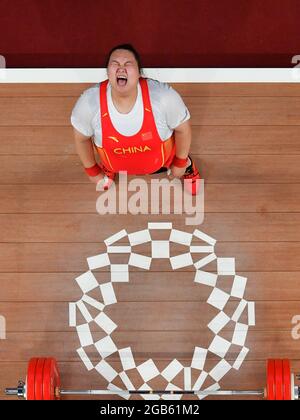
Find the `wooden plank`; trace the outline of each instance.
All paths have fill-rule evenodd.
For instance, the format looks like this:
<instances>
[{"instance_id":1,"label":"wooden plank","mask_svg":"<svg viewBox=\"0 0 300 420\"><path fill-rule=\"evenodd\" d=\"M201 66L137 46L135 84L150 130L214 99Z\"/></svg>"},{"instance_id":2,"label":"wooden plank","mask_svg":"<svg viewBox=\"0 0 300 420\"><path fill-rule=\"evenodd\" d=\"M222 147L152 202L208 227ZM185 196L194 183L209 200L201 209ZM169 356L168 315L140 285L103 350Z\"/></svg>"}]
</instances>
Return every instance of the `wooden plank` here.
<instances>
[{"instance_id":1,"label":"wooden plank","mask_svg":"<svg viewBox=\"0 0 300 420\"><path fill-rule=\"evenodd\" d=\"M207 183L205 186L205 213L214 212L253 212L263 213L268 212L299 212L300 204L298 197L300 197L300 184L224 184L211 184Z\"/></svg>"},{"instance_id":2,"label":"wooden plank","mask_svg":"<svg viewBox=\"0 0 300 420\"><path fill-rule=\"evenodd\" d=\"M88 269L86 258L105 252L105 248L101 241L97 243L81 243L77 244L67 243L8 243L0 244L0 264L2 272L54 272L69 272L80 271L84 272ZM300 242L229 242L227 243L217 242L216 249L216 253L218 257L235 257L236 261L236 272L247 271L300 271ZM151 270L160 271L170 271L170 265L168 260L154 259L151 265ZM128 263L129 258L127 254L111 254L110 261L115 264L123 264ZM141 245L136 251L145 256L149 253L149 249ZM183 247L178 247L174 246L173 250L179 254L186 252ZM211 271L215 269L208 265L202 269ZM143 269L137 269L133 267L132 271L138 271L144 273ZM188 267L188 271L192 271L193 267ZM99 271L107 271L106 267ZM194 262L201 258L197 257Z\"/></svg>"},{"instance_id":3,"label":"wooden plank","mask_svg":"<svg viewBox=\"0 0 300 420\"><path fill-rule=\"evenodd\" d=\"M242 390L249 389L257 390L264 389L266 382L266 365L265 361L245 361L240 370L236 371L232 369L221 381L221 388L224 389ZM84 366L78 362L59 362L59 368L62 380L62 385L64 389L76 389L80 388L87 389L106 389L107 385L107 381L95 370L88 372ZM25 377L27 369L27 362L18 362L13 363L5 362L0 362L0 367L3 374L0 378L0 389L3 390L7 387L13 387L17 386L18 380ZM128 372L137 389L142 379L137 377L135 370ZM112 401L123 399L119 396L96 396L96 400L107 400ZM166 387L168 383L162 383L160 377L151 381L152 388L157 389L158 385ZM180 388L183 389L182 373L171 382L175 384ZM157 360L156 365L161 372L169 363L165 361ZM300 364L298 360L292 361L292 371L297 372L300 368ZM192 370L192 382L195 383L201 372ZM64 396L63 399L75 400L79 398L75 396ZM185 396L184 400L194 400L194 396ZM13 397L6 397L1 395L1 399L17 399ZM122 389L126 389L123 383L118 385ZM185 367L186 360L182 359L180 361ZM237 397L226 397L226 399L237 399ZM94 399L91 396L80 399ZM130 399L139 399L134 396ZM245 398L242 399L253 399L253 397ZM112 364L115 369L117 364Z\"/></svg>"},{"instance_id":4,"label":"wooden plank","mask_svg":"<svg viewBox=\"0 0 300 420\"><path fill-rule=\"evenodd\" d=\"M183 97L184 101L192 114L192 125L264 125L268 126L293 125L299 126L300 97L273 97L269 98L265 97L215 97L211 98L203 97ZM56 126L70 126L70 115L77 98L69 97L29 97L11 98L5 97L1 99L0 108L0 126L43 126L47 125Z\"/></svg>"},{"instance_id":5,"label":"wooden plank","mask_svg":"<svg viewBox=\"0 0 300 420\"><path fill-rule=\"evenodd\" d=\"M263 125L267 126L288 125L299 125L300 97L289 98L281 97L276 98L248 97L240 97L236 98L228 97L198 98L188 97L185 100L186 105L190 111L192 117L191 120L193 125Z\"/></svg>"},{"instance_id":6,"label":"wooden plank","mask_svg":"<svg viewBox=\"0 0 300 420\"><path fill-rule=\"evenodd\" d=\"M179 92L183 96L204 97L208 96L219 97L238 97L242 96L257 97L273 97L284 96L289 97L300 96L300 87L299 83L171 83L171 86Z\"/></svg>"},{"instance_id":7,"label":"wooden plank","mask_svg":"<svg viewBox=\"0 0 300 420\"><path fill-rule=\"evenodd\" d=\"M247 126L237 125L227 126L217 125L213 126L201 125L192 125L192 137L191 154L202 154L206 155L211 154L226 154L234 155L243 154L252 155L275 154L286 155L295 153L300 154L299 130L297 126L270 126L266 125L256 126Z\"/></svg>"},{"instance_id":8,"label":"wooden plank","mask_svg":"<svg viewBox=\"0 0 300 420\"><path fill-rule=\"evenodd\" d=\"M179 360L184 359L191 361L196 345L206 349L214 338L213 334L201 332L172 332L164 331L158 332L140 331L138 332L113 332L112 337L119 349L131 347L135 359L143 362L148 359L170 361L175 358ZM78 362L79 357L76 351L81 346L75 331L65 332L43 332L23 332L7 334L8 339L1 342L1 362L26 361L33 357L51 356L61 361ZM299 340L292 340L290 331L259 331L253 328L249 331L245 346L250 349L246 360L265 360L269 358L288 358L294 360L299 360ZM86 352L90 359L96 362L100 362L100 355L93 345L85 348ZM241 350L240 346L232 346L227 355L228 360L235 361ZM108 358L108 362L118 361L119 356L116 352ZM232 340L233 330L220 335ZM208 356L208 360L218 360L219 357L210 352ZM96 340L101 339L101 334L95 334Z\"/></svg>"},{"instance_id":9,"label":"wooden plank","mask_svg":"<svg viewBox=\"0 0 300 420\"><path fill-rule=\"evenodd\" d=\"M30 156L35 155L76 155L75 146L73 138L73 130L71 124L68 126L59 127L45 126L10 126L0 127L0 136L1 140L0 147L0 155L26 155Z\"/></svg>"},{"instance_id":10,"label":"wooden plank","mask_svg":"<svg viewBox=\"0 0 300 420\"><path fill-rule=\"evenodd\" d=\"M98 195L94 187L90 182L85 184L48 184L44 185L16 184L0 185L0 213L65 213L63 212L72 213L95 213L95 205Z\"/></svg>"},{"instance_id":11,"label":"wooden plank","mask_svg":"<svg viewBox=\"0 0 300 420\"><path fill-rule=\"evenodd\" d=\"M20 97L16 98L12 97L5 97L1 99L0 106L0 126L43 126L47 125L56 126L69 126L71 112L76 102L76 98L68 97Z\"/></svg>"},{"instance_id":12,"label":"wooden plank","mask_svg":"<svg viewBox=\"0 0 300 420\"><path fill-rule=\"evenodd\" d=\"M243 155L237 156L210 156L206 155L195 160L205 181L208 183L212 182L217 183L266 183L281 183L298 182L300 178L300 168L298 173L298 168L296 164L297 156L250 156ZM290 166L287 165L289 161Z\"/></svg>"},{"instance_id":13,"label":"wooden plank","mask_svg":"<svg viewBox=\"0 0 300 420\"><path fill-rule=\"evenodd\" d=\"M299 130L298 126L202 126L192 126L192 139L191 154L228 154L235 155L239 154L258 155L266 154L273 155L277 155L300 154ZM0 126L0 154L9 155L26 155L30 156L35 155L76 155L73 137L73 130L71 126L24 126L20 127L16 126Z\"/></svg>"},{"instance_id":14,"label":"wooden plank","mask_svg":"<svg viewBox=\"0 0 300 420\"><path fill-rule=\"evenodd\" d=\"M82 293L75 280L82 272L70 272L66 273L0 273L1 295L1 302L63 302L76 301L81 298ZM157 301L182 301L183 295L186 302L203 301L207 296L207 287L191 287L195 277L191 272L174 271L171 275L167 272L156 272L151 270L151 272L144 271L142 275L138 272L130 272L129 284L115 285L118 297L118 302L129 302L136 301L140 302ZM245 292L245 299L252 301L300 301L299 272L288 272L238 272L240 276L247 278L247 286ZM227 293L231 292L232 278L219 276L217 285ZM96 277L101 281L103 277L96 273ZM133 283L135 287L128 287Z\"/></svg>"},{"instance_id":15,"label":"wooden plank","mask_svg":"<svg viewBox=\"0 0 300 420\"><path fill-rule=\"evenodd\" d=\"M60 126L70 125L70 114L72 109L75 104L75 98L63 97L30 97L32 98L24 97L5 97L1 99L0 108L0 126L43 126L47 125Z\"/></svg>"},{"instance_id":16,"label":"wooden plank","mask_svg":"<svg viewBox=\"0 0 300 420\"><path fill-rule=\"evenodd\" d=\"M273 97L280 96L300 96L300 87L299 83L168 83L183 96L260 96ZM6 83L0 83L0 97L16 97L57 96L61 97L66 96L71 96L75 97L79 96L82 92L90 87L95 85L95 83Z\"/></svg>"},{"instance_id":17,"label":"wooden plank","mask_svg":"<svg viewBox=\"0 0 300 420\"><path fill-rule=\"evenodd\" d=\"M0 213L16 213L21 214L30 213L95 213L95 206L98 195L91 183L87 184L48 184L46 188L44 185L24 184L0 185ZM205 215L212 212L222 213L226 212L235 213L242 213L255 212L259 213L276 212L300 212L300 202L298 198L300 195L300 184L212 184L205 184L204 198L205 200ZM162 203L166 202L167 199L160 202L160 212L162 208ZM173 198L170 206L171 212L173 205ZM134 193L129 192L128 197L131 197ZM150 180L148 184L150 188Z\"/></svg>"},{"instance_id":18,"label":"wooden plank","mask_svg":"<svg viewBox=\"0 0 300 420\"><path fill-rule=\"evenodd\" d=\"M292 183L299 183L300 175L299 157L297 155L291 156L273 156L269 155L259 156L238 155L234 156L216 155L201 155L199 156L194 156L194 160L199 168L200 172L206 183L236 183L240 184L245 183L277 183L281 184ZM61 184L65 183L72 184L76 183L91 184L84 171L78 156L63 156L0 156L0 184ZM133 177L128 177L129 182ZM12 167L14 171L12 179ZM152 179L160 177L152 176ZM140 177L147 180L145 176Z\"/></svg>"},{"instance_id":19,"label":"wooden plank","mask_svg":"<svg viewBox=\"0 0 300 420\"><path fill-rule=\"evenodd\" d=\"M0 156L0 175L1 183L6 184L29 184L27 183L36 184L63 183L67 182L74 183L90 183L84 171L78 156L44 156ZM13 167L13 178L11 172Z\"/></svg>"},{"instance_id":20,"label":"wooden plank","mask_svg":"<svg viewBox=\"0 0 300 420\"><path fill-rule=\"evenodd\" d=\"M85 90L94 85L94 83L0 83L0 97L50 97L54 96L63 97L68 97L72 96L75 97L79 96Z\"/></svg>"},{"instance_id":21,"label":"wooden plank","mask_svg":"<svg viewBox=\"0 0 300 420\"><path fill-rule=\"evenodd\" d=\"M115 214L101 216L97 214L18 214L0 215L1 242L59 242L96 242L101 238L111 236L113 232L121 231L126 227L127 232L131 233L137 230L136 220L127 214L115 216ZM193 226L186 226L184 217L179 218L177 214L167 215L168 221L173 223L173 228L193 233L196 228L202 230L222 242L233 241L262 241L266 242L279 241L300 241L300 213L205 213L204 224ZM147 228L150 215L139 215L139 225ZM156 222L162 222L166 221L166 215L156 215ZM163 232L162 239L169 239L170 233ZM197 236L193 238L193 242L198 242Z\"/></svg>"},{"instance_id":22,"label":"wooden plank","mask_svg":"<svg viewBox=\"0 0 300 420\"><path fill-rule=\"evenodd\" d=\"M212 288L207 286L201 288L205 288L205 301L191 302L186 302L185 297L187 295L184 291L181 301L172 302L168 301L161 302L158 293L153 293L153 302L118 302L113 305L108 305L103 312L116 323L118 328L114 333L128 333L153 332L153 338L156 332L166 332L177 331L179 335L200 332L205 335L208 330L207 326L220 311L206 302L212 292ZM7 318L7 332L26 332L69 331L69 312L68 303L62 302L18 302L12 303L0 302L0 313ZM299 306L299 301L290 301L286 302L276 301L260 301L255 304L256 321L255 330L282 331L291 331L293 317L300 313ZM240 300L230 298L222 311L231 318L240 304ZM135 286L133 281L130 286L114 285L116 296L122 296L122 289ZM97 316L100 311L86 304L87 309L93 318ZM105 334L96 323L90 322L91 331ZM77 326L87 322L77 309ZM246 309L238 322L248 324L248 313ZM231 322L224 327L223 331L234 331L235 324ZM102 296L99 289L93 295L97 301L103 302ZM197 290L200 286L191 281L189 288Z\"/></svg>"}]
</instances>

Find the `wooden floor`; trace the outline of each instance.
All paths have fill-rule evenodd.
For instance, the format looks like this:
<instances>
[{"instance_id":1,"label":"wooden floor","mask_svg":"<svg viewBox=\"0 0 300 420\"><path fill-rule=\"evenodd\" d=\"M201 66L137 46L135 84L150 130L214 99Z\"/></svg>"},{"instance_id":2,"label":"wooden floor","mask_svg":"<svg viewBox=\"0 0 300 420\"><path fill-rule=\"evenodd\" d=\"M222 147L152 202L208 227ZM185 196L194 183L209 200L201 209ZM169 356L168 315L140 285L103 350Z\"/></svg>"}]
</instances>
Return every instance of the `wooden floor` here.
<instances>
[{"instance_id":1,"label":"wooden floor","mask_svg":"<svg viewBox=\"0 0 300 420\"><path fill-rule=\"evenodd\" d=\"M3 390L6 386L15 386L19 378L25 378L27 360L33 356L54 356L59 360L64 388L107 387L107 382L95 371L88 372L75 351L79 346L76 330L69 327L69 303L81 298L82 293L75 281L76 277L88 270L86 258L105 251L104 239L126 227L128 233L147 228L147 222L172 222L175 228L192 233L196 226L185 226L184 215L99 216L94 205L99 194L87 179L75 152L70 124L70 113L78 96L89 85L79 84L32 84L16 85L0 84L0 314L7 319L7 340L0 340L0 399L4 399ZM292 338L292 318L300 312L300 84L173 84L183 97L192 115L193 137L192 154L205 181L205 221L197 228L217 239L216 254L220 257L235 257L237 274L249 278L245 298L256 303L256 326L250 329L246 343L250 351L241 369L230 371L220 383L223 388L244 389L262 389L265 384L265 359L270 358L291 358L293 370L300 370L300 342ZM156 260L150 272L133 268L129 284L115 284L119 303L110 307L106 312L119 327L113 336L119 347L131 347L140 364L151 357L162 371L174 357L183 364L191 362L194 346L206 346L212 336L206 327L214 312L206 303L209 287L194 285L190 268L173 271L168 264ZM153 389L165 386L167 382L158 377L148 383ZM137 373L132 373L132 380L137 387L143 384ZM173 245L172 254L176 255L184 248ZM106 268L99 270L99 278L106 275ZM229 324L223 335L232 333ZM110 356L112 367L119 362ZM216 360L211 356L207 363L215 364ZM124 261L116 255L114 262ZM232 359L236 357L236 350L232 349ZM182 387L179 378L175 385ZM197 379L193 371L192 381Z\"/></svg>"}]
</instances>

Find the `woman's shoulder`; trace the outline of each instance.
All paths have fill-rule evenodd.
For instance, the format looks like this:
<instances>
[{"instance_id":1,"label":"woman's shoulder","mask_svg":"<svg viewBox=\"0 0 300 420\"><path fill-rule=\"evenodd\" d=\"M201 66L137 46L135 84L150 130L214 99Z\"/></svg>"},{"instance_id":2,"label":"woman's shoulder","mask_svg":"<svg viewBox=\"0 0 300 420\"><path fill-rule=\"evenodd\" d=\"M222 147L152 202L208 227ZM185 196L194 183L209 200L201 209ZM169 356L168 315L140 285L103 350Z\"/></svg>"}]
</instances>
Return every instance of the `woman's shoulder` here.
<instances>
[{"instance_id":1,"label":"woman's shoulder","mask_svg":"<svg viewBox=\"0 0 300 420\"><path fill-rule=\"evenodd\" d=\"M89 87L82 92L80 97L85 98L90 98L94 96L99 94L99 89L100 83L97 83Z\"/></svg>"},{"instance_id":2,"label":"woman's shoulder","mask_svg":"<svg viewBox=\"0 0 300 420\"><path fill-rule=\"evenodd\" d=\"M83 91L78 99L76 104L77 108L82 109L91 109L89 110L94 111L97 109L99 101L98 97L99 95L99 83L98 83L89 87Z\"/></svg>"},{"instance_id":3,"label":"woman's shoulder","mask_svg":"<svg viewBox=\"0 0 300 420\"><path fill-rule=\"evenodd\" d=\"M146 78L148 85L149 89L151 89L154 91L163 93L166 92L170 91L172 88L168 83L159 81L155 79L150 78Z\"/></svg>"},{"instance_id":4,"label":"woman's shoulder","mask_svg":"<svg viewBox=\"0 0 300 420\"><path fill-rule=\"evenodd\" d=\"M163 106L168 107L174 102L178 102L180 100L180 96L176 90L169 84L165 82L161 82L155 79L147 78L148 87L152 103L157 103L159 107Z\"/></svg>"},{"instance_id":5,"label":"woman's shoulder","mask_svg":"<svg viewBox=\"0 0 300 420\"><path fill-rule=\"evenodd\" d=\"M157 102L161 105L165 103L167 104L171 101L173 100L174 94L176 95L175 91L168 83L159 81L151 78L147 78L147 80L151 101L156 102Z\"/></svg>"}]
</instances>

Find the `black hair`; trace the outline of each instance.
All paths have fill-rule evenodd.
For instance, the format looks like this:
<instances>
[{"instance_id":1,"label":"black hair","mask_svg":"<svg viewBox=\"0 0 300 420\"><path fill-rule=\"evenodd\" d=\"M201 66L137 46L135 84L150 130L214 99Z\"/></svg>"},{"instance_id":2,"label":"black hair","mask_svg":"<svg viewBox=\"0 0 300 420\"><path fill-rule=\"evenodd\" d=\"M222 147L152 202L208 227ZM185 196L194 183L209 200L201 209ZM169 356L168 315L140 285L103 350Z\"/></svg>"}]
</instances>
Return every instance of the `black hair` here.
<instances>
[{"instance_id":1,"label":"black hair","mask_svg":"<svg viewBox=\"0 0 300 420\"><path fill-rule=\"evenodd\" d=\"M106 61L106 68L108 67L109 61L112 54L115 50L119 50L120 49L130 51L134 56L136 60L138 65L139 71L142 75L143 71L142 70L142 65L140 56L136 49L130 44L121 44L112 48L108 54Z\"/></svg>"}]
</instances>

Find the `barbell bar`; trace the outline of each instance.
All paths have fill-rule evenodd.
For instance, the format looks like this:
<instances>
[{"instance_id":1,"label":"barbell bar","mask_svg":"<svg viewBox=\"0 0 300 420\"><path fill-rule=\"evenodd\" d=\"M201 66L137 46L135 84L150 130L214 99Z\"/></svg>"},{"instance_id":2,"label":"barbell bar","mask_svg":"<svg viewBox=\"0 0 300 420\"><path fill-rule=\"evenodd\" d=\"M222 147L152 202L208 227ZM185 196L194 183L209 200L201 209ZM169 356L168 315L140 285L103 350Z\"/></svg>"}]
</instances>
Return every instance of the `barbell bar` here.
<instances>
[{"instance_id":1,"label":"barbell bar","mask_svg":"<svg viewBox=\"0 0 300 420\"><path fill-rule=\"evenodd\" d=\"M300 400L300 387L295 385L295 375L291 372L290 361L286 359L268 359L266 368L267 376L266 388L259 390L218 390L214 391L176 390L101 390L94 389L84 390L65 390L60 388L60 375L56 359L52 358L32 358L28 364L26 381L19 381L18 387L14 388L6 388L4 393L8 396L15 396L29 400L58 400L67 395L86 395L127 395L182 395L211 396L259 396L267 400Z\"/></svg>"}]
</instances>

